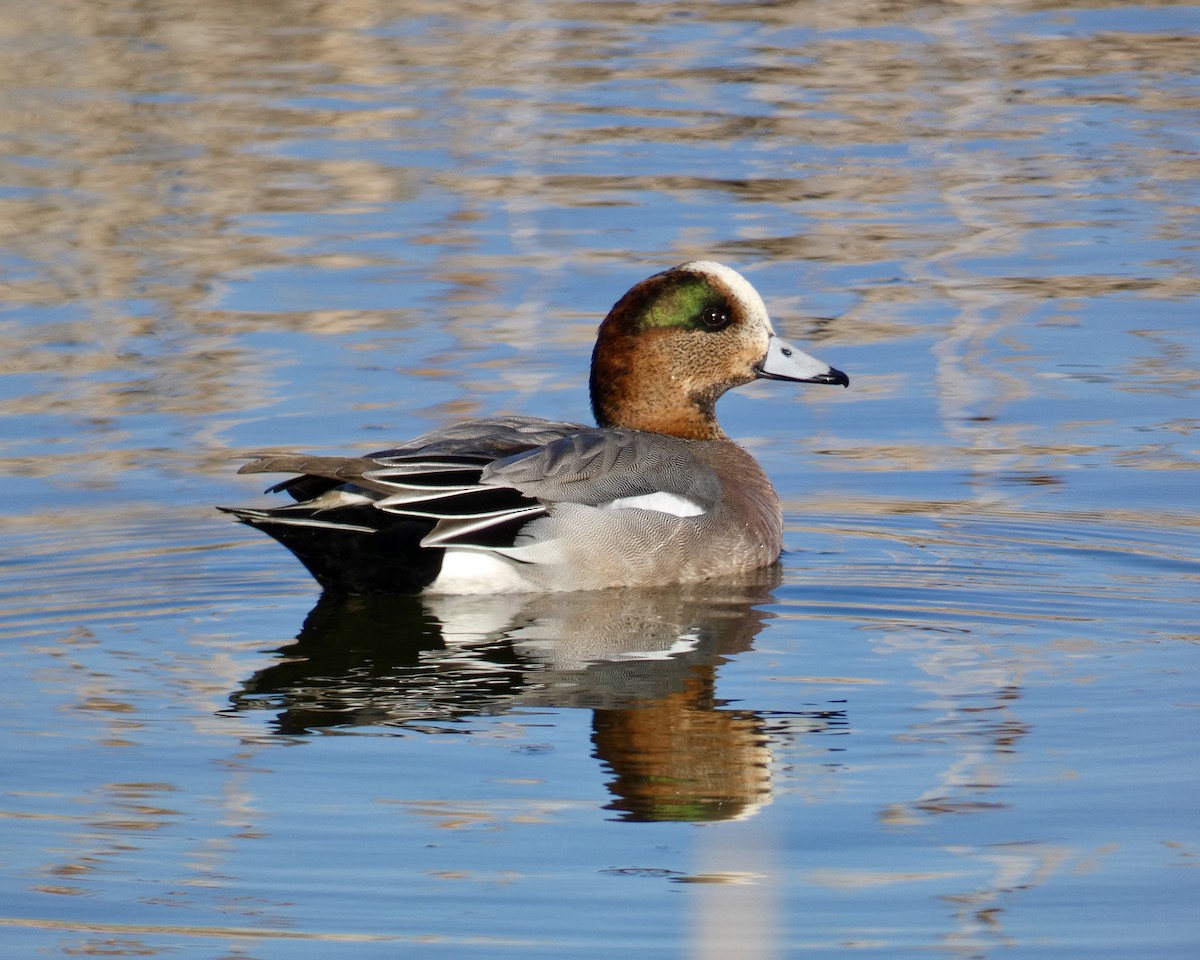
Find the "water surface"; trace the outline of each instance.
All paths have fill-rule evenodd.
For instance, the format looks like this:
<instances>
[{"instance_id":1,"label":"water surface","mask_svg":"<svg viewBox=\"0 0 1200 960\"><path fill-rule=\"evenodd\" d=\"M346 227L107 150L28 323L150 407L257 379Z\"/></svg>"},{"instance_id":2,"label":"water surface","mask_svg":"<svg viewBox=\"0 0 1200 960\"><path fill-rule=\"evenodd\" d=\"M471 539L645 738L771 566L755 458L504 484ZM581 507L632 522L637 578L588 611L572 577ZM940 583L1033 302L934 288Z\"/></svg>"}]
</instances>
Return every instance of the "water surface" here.
<instances>
[{"instance_id":1,"label":"water surface","mask_svg":"<svg viewBox=\"0 0 1200 960\"><path fill-rule=\"evenodd\" d=\"M1200 522L1197 511L1200 8L1183 4L458 3L196 4L5 3L0 28L0 467L5 475L0 591L0 945L12 956L579 958L991 957L1192 958L1199 938L1200 781ZM850 391L756 383L721 401L722 424L760 458L785 501L787 554L755 581L562 597L360 600L325 598L284 550L214 514L213 504L254 502L259 482L234 476L233 454L263 448L369 451L463 417L514 412L586 420L586 364L596 323L629 284L696 256L729 262L760 288L781 332L852 375Z\"/></svg>"}]
</instances>

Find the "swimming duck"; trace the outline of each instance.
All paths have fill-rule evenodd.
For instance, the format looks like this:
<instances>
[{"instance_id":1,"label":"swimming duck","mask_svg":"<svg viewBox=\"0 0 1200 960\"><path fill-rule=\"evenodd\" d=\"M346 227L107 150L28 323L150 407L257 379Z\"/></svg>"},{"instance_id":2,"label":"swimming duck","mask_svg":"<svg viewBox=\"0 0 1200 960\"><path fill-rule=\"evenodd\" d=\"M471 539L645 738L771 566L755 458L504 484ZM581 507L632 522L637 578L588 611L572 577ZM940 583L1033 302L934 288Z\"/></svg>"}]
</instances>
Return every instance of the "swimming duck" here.
<instances>
[{"instance_id":1,"label":"swimming duck","mask_svg":"<svg viewBox=\"0 0 1200 960\"><path fill-rule=\"evenodd\" d=\"M297 473L267 490L290 494L295 503L267 508L221 508L286 545L326 590L345 593L465 593L544 592L671 584L740 575L775 563L781 554L783 521L778 496L756 460L722 431L714 407L725 391L758 378L849 386L847 375L793 347L775 334L762 299L748 281L732 268L710 261L690 261L637 283L614 305L598 330L589 379L595 426L511 416L472 420L428 433L395 448L366 456L257 455L239 473Z\"/></svg>"}]
</instances>

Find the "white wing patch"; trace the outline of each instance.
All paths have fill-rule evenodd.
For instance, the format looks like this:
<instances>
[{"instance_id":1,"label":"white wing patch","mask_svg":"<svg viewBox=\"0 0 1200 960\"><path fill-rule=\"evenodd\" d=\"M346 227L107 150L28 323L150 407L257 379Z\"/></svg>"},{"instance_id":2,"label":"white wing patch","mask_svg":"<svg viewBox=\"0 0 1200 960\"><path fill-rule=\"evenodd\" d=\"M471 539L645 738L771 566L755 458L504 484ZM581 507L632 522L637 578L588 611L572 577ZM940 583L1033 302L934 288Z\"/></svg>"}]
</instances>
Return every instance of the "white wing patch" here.
<instances>
[{"instance_id":1,"label":"white wing patch","mask_svg":"<svg viewBox=\"0 0 1200 960\"><path fill-rule=\"evenodd\" d=\"M605 509L644 509L679 517L693 517L703 515L706 510L695 501L683 496L663 491L653 493L616 499L604 505Z\"/></svg>"}]
</instances>

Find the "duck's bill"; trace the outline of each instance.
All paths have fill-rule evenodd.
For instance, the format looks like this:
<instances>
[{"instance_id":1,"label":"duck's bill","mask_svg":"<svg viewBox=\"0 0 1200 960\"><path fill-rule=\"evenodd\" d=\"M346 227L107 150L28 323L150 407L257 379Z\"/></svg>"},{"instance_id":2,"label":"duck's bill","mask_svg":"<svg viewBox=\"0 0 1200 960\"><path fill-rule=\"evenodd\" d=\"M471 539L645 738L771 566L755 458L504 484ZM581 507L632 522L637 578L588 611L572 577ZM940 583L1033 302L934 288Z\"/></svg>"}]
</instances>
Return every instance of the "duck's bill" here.
<instances>
[{"instance_id":1,"label":"duck's bill","mask_svg":"<svg viewBox=\"0 0 1200 960\"><path fill-rule=\"evenodd\" d=\"M777 336L771 336L766 357L759 365L756 371L759 378L798 382L838 384L848 387L849 379L846 374L815 358L806 354Z\"/></svg>"}]
</instances>

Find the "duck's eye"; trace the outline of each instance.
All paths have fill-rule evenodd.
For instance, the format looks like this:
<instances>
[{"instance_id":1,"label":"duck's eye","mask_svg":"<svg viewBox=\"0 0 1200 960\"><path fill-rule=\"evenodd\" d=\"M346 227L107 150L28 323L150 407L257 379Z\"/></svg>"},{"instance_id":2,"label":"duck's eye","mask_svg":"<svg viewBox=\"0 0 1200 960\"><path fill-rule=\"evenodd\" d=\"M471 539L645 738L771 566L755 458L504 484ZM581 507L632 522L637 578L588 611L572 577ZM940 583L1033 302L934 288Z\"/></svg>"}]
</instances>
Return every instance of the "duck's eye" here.
<instances>
[{"instance_id":1,"label":"duck's eye","mask_svg":"<svg viewBox=\"0 0 1200 960\"><path fill-rule=\"evenodd\" d=\"M729 314L723 308L712 306L704 309L700 315L701 322L707 327L712 328L719 328L728 324L730 320Z\"/></svg>"}]
</instances>

